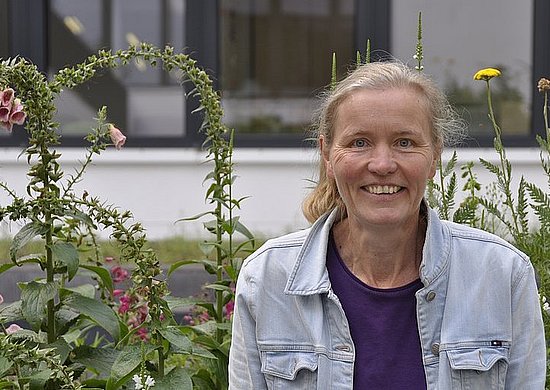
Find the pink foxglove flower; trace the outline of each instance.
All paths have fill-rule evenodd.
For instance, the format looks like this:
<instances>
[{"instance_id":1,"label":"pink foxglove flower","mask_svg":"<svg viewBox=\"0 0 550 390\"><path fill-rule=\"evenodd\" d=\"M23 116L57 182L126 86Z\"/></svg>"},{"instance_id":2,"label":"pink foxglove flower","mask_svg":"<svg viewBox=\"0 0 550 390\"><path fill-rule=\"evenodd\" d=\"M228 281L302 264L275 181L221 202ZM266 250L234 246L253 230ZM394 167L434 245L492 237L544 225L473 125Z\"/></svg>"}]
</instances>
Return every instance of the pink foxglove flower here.
<instances>
[{"instance_id":1,"label":"pink foxglove flower","mask_svg":"<svg viewBox=\"0 0 550 390\"><path fill-rule=\"evenodd\" d=\"M20 330L23 329L19 325L15 324L11 324L7 329L6 327L6 332L7 334L11 334L15 333Z\"/></svg>"},{"instance_id":2,"label":"pink foxglove flower","mask_svg":"<svg viewBox=\"0 0 550 390\"><path fill-rule=\"evenodd\" d=\"M129 275L129 272L125 269L120 266L116 266L111 269L112 279L113 277L113 282L118 283L128 279Z\"/></svg>"},{"instance_id":3,"label":"pink foxglove flower","mask_svg":"<svg viewBox=\"0 0 550 390\"><path fill-rule=\"evenodd\" d=\"M113 143L117 150L120 150L124 145L126 141L126 136L124 136L122 132L112 124L109 124L109 135Z\"/></svg>"},{"instance_id":4,"label":"pink foxglove flower","mask_svg":"<svg viewBox=\"0 0 550 390\"><path fill-rule=\"evenodd\" d=\"M4 301L4 299L2 295L0 293L0 303L1 305Z\"/></svg>"},{"instance_id":5,"label":"pink foxglove flower","mask_svg":"<svg viewBox=\"0 0 550 390\"><path fill-rule=\"evenodd\" d=\"M116 297L122 296L125 292L125 290L121 289L114 289L113 292L113 296Z\"/></svg>"},{"instance_id":6,"label":"pink foxglove flower","mask_svg":"<svg viewBox=\"0 0 550 390\"><path fill-rule=\"evenodd\" d=\"M15 99L11 110L9 119L10 123L15 124L21 125L23 124L26 117L26 115L23 111L23 106L20 101L20 99Z\"/></svg>"},{"instance_id":7,"label":"pink foxglove flower","mask_svg":"<svg viewBox=\"0 0 550 390\"><path fill-rule=\"evenodd\" d=\"M7 122L9 121L10 113L10 108L8 107L0 106L0 122Z\"/></svg>"},{"instance_id":8,"label":"pink foxglove flower","mask_svg":"<svg viewBox=\"0 0 550 390\"><path fill-rule=\"evenodd\" d=\"M130 308L130 305L132 302L131 296L125 295L121 297L120 298L120 305L118 309L119 314L123 314L127 313Z\"/></svg>"},{"instance_id":9,"label":"pink foxglove flower","mask_svg":"<svg viewBox=\"0 0 550 390\"><path fill-rule=\"evenodd\" d=\"M11 88L7 88L0 92L0 105L6 107L11 108L11 105L14 99L14 90Z\"/></svg>"},{"instance_id":10,"label":"pink foxglove flower","mask_svg":"<svg viewBox=\"0 0 550 390\"><path fill-rule=\"evenodd\" d=\"M21 125L23 124L26 118L26 114L23 110L23 106L21 103L20 99L14 99L14 90L10 88L7 88L0 92L0 126L7 130L9 132L11 132L14 124Z\"/></svg>"}]
</instances>

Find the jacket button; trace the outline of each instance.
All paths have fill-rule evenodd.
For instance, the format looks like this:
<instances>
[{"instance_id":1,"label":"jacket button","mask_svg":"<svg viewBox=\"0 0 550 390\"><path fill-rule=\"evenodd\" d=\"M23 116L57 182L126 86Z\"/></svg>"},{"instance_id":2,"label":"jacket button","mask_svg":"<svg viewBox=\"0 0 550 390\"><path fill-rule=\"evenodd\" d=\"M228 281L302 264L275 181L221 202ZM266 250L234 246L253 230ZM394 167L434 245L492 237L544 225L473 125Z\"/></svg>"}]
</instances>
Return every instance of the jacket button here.
<instances>
[{"instance_id":1,"label":"jacket button","mask_svg":"<svg viewBox=\"0 0 550 390\"><path fill-rule=\"evenodd\" d=\"M435 299L436 295L437 294L433 291L429 291L426 295L426 297L425 297L428 302L430 302Z\"/></svg>"},{"instance_id":2,"label":"jacket button","mask_svg":"<svg viewBox=\"0 0 550 390\"><path fill-rule=\"evenodd\" d=\"M435 355L439 355L439 350L440 346L439 343L435 343L433 344L432 344L431 348L431 352Z\"/></svg>"}]
</instances>

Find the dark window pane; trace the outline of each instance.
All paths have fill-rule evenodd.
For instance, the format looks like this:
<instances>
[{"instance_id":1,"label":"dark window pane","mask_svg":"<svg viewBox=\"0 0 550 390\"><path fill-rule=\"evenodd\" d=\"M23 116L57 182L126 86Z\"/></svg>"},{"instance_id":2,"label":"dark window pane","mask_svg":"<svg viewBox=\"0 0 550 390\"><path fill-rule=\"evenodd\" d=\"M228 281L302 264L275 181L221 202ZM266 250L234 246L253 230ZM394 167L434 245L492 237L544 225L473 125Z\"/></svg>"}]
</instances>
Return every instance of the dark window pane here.
<instances>
[{"instance_id":1,"label":"dark window pane","mask_svg":"<svg viewBox=\"0 0 550 390\"><path fill-rule=\"evenodd\" d=\"M225 0L220 2L221 28L221 86L226 122L238 132L257 133L290 133L303 132L310 122L315 102L315 95L330 82L332 53L336 52L341 64L340 73L344 72L353 56L354 0Z\"/></svg>"}]
</instances>

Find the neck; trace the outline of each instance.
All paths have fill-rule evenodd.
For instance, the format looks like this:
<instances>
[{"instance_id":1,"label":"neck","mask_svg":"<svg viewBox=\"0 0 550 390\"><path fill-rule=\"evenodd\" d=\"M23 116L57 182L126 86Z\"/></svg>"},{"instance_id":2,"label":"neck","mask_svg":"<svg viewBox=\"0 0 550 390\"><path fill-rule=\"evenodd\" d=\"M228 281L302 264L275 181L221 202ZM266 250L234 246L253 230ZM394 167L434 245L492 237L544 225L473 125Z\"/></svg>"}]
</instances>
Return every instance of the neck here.
<instances>
[{"instance_id":1,"label":"neck","mask_svg":"<svg viewBox=\"0 0 550 390\"><path fill-rule=\"evenodd\" d=\"M420 217L415 221L398 228L359 228L349 217L334 226L333 231L335 241L340 255L344 262L353 274L369 286L380 288L387 288L400 287L418 279L426 228L426 221L424 217Z\"/></svg>"}]
</instances>

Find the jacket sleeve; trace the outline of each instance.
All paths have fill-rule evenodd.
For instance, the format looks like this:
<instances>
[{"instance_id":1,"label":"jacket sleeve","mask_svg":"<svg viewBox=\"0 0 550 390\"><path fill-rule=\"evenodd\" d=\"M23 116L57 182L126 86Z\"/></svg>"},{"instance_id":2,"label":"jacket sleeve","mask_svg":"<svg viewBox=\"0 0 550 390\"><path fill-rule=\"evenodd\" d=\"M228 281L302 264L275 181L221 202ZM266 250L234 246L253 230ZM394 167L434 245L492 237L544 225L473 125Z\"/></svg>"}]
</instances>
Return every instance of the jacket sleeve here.
<instances>
[{"instance_id":1,"label":"jacket sleeve","mask_svg":"<svg viewBox=\"0 0 550 390\"><path fill-rule=\"evenodd\" d=\"M256 390L267 389L267 387L264 376L261 371L261 365L260 356L256 340L256 322L254 316L254 284L246 274L245 266L241 271L237 285L235 300L235 308L233 317L232 336L232 340L229 359L229 390Z\"/></svg>"},{"instance_id":2,"label":"jacket sleeve","mask_svg":"<svg viewBox=\"0 0 550 390\"><path fill-rule=\"evenodd\" d=\"M506 381L506 389L544 389L546 374L546 346L540 301L537 290L533 266L529 262L512 284L512 342L510 353L509 366Z\"/></svg>"}]
</instances>

